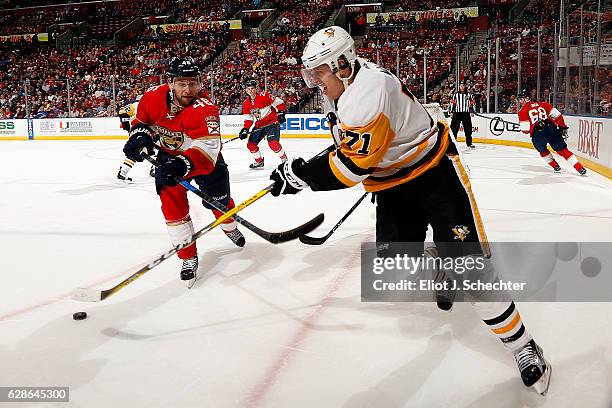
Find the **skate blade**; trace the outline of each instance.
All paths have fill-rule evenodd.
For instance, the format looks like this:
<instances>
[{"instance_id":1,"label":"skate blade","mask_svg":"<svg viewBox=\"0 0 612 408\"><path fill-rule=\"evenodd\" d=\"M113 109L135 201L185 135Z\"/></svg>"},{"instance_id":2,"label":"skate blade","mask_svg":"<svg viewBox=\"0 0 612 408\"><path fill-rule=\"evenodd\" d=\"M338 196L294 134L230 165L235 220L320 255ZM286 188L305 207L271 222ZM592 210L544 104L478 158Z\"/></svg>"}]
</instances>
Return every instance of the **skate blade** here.
<instances>
[{"instance_id":1,"label":"skate blade","mask_svg":"<svg viewBox=\"0 0 612 408\"><path fill-rule=\"evenodd\" d=\"M530 387L536 392L542 396L546 395L549 389L552 371L552 367L549 362L545 360L546 362L546 369L544 373L540 379Z\"/></svg>"},{"instance_id":2,"label":"skate blade","mask_svg":"<svg viewBox=\"0 0 612 408\"><path fill-rule=\"evenodd\" d=\"M129 185L134 184L133 180L131 180L115 178L115 182L118 184L123 185Z\"/></svg>"},{"instance_id":3,"label":"skate blade","mask_svg":"<svg viewBox=\"0 0 612 408\"><path fill-rule=\"evenodd\" d=\"M187 289L192 289L196 282L198 278L198 274L196 273L193 279L192 279L185 281Z\"/></svg>"}]
</instances>

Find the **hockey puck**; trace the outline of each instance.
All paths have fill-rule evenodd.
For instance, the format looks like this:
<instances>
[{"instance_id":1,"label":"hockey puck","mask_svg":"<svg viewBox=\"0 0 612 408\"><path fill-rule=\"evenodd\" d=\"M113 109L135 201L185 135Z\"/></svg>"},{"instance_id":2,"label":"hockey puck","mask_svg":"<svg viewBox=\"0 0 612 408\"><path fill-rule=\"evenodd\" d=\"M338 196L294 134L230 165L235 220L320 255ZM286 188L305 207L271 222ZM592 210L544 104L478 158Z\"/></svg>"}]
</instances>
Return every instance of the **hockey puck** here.
<instances>
[{"instance_id":1,"label":"hockey puck","mask_svg":"<svg viewBox=\"0 0 612 408\"><path fill-rule=\"evenodd\" d=\"M77 312L73 314L73 319L76 320L83 320L87 318L87 313L85 312Z\"/></svg>"}]
</instances>

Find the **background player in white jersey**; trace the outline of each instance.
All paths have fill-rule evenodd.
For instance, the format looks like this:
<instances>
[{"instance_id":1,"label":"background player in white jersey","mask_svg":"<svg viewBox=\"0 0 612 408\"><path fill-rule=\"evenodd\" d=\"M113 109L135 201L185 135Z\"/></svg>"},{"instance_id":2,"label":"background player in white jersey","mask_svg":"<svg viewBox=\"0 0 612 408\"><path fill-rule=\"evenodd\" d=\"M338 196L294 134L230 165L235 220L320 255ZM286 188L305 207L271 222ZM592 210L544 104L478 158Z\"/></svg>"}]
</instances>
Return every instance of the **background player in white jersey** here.
<instances>
[{"instance_id":1,"label":"background player in white jersey","mask_svg":"<svg viewBox=\"0 0 612 408\"><path fill-rule=\"evenodd\" d=\"M131 129L131 122L136 116L138 104L138 100L119 109L118 114L120 121L120 127L124 130L129 133ZM128 183L132 182L132 178L128 176L129 171L131 170L135 163L135 162L126 156L123 161L120 167L117 175L117 179ZM149 173L152 178L154 175L154 166L152 166ZM136 99L140 100L140 97Z\"/></svg>"},{"instance_id":2,"label":"background player in white jersey","mask_svg":"<svg viewBox=\"0 0 612 408\"><path fill-rule=\"evenodd\" d=\"M264 164L264 160L258 146L261 141L266 137L270 149L278 155L284 163L288 159L280 143L280 125L285 122L285 104L280 98L274 97L268 92L260 92L258 84L256 80L247 80L244 85L247 96L242 105L242 109L243 113L246 117L243 128L240 132L240 138L245 139L248 137L247 147L254 157L254 163L250 165L250 169L263 168Z\"/></svg>"},{"instance_id":3,"label":"background player in white jersey","mask_svg":"<svg viewBox=\"0 0 612 408\"><path fill-rule=\"evenodd\" d=\"M303 53L303 77L309 87L320 87L326 100L325 108L336 115L339 126L333 131L337 145L334 151L308 162L301 158L293 159L280 165L269 177L276 182L271 194L294 194L307 187L316 191L346 188L360 183L376 196L376 243L399 242L421 242L425 240L427 225L431 225L440 256L458 258L489 254L489 247L467 174L459 158L456 147L450 139L448 126L441 122L435 123L425 109L393 74L356 56L354 42L348 33L340 27L329 27L319 31L311 37ZM551 369L541 350L524 326L516 307L506 292L471 293L474 307L487 326L514 355L524 384L543 394L547 393ZM496 279L491 271L487 278Z\"/></svg>"}]
</instances>

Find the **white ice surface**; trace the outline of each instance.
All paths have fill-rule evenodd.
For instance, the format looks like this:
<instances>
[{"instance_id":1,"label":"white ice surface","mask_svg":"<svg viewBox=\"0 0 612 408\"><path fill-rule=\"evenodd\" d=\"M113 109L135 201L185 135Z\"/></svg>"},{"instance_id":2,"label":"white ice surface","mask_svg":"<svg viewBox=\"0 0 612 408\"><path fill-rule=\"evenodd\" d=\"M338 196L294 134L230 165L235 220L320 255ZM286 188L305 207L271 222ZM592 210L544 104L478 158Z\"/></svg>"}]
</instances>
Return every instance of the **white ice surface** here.
<instances>
[{"instance_id":1,"label":"white ice surface","mask_svg":"<svg viewBox=\"0 0 612 408\"><path fill-rule=\"evenodd\" d=\"M70 404L39 404L38 406L103 407L491 407L566 407L603 408L612 406L612 303L519 303L525 324L555 366L550 393L545 399L523 388L513 359L483 325L469 304L457 304L451 314L438 311L433 304L360 304L359 243L374 239L374 207L366 200L324 246L306 246L296 241L274 247L246 230L247 246L239 250L217 229L198 241L201 278L190 292L178 279L179 261L173 257L103 303L87 304L70 300L69 293L78 286L110 287L170 246L148 165L138 164L131 173L137 183L126 187L113 181L122 158L121 141L0 142L0 386L70 386ZM612 182L595 173L582 178L561 159L562 174L553 174L534 151L513 147L482 146L464 155L471 169L472 183L491 241L612 241ZM304 192L294 197L266 197L243 212L243 216L264 229L277 230L290 228L323 211L327 221L310 235L324 235L363 192L360 187L342 191L321 193ZM268 184L267 177L278 160L263 142L266 167L263 171L249 171L250 154L238 140L225 146L224 153L230 166L233 196L238 203ZM283 140L289 156L311 156L327 144L322 140ZM192 197L192 215L197 229L211 221L213 216ZM90 315L86 321L73 321L71 313L83 310ZM23 403L2 406L37 406Z\"/></svg>"}]
</instances>

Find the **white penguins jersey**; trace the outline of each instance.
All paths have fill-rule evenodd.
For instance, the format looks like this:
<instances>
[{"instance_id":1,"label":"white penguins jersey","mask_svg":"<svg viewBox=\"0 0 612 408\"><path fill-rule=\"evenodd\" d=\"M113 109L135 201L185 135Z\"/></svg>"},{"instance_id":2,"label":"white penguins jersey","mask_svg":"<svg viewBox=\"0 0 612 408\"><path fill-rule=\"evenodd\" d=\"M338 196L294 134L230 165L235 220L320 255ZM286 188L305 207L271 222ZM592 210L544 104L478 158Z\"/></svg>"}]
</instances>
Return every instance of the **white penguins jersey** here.
<instances>
[{"instance_id":1,"label":"white penguins jersey","mask_svg":"<svg viewBox=\"0 0 612 408\"><path fill-rule=\"evenodd\" d=\"M337 149L329 154L329 166L335 178L348 188L362 181L366 191L374 192L390 188L414 179L439 163L449 145L448 128L444 123L434 121L426 110L399 79L390 72L358 57L356 64L357 72L353 82L349 85L335 104L324 96L324 108L329 118L329 112L334 112L338 122L337 129L330 123Z\"/></svg>"}]
</instances>

